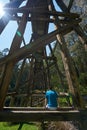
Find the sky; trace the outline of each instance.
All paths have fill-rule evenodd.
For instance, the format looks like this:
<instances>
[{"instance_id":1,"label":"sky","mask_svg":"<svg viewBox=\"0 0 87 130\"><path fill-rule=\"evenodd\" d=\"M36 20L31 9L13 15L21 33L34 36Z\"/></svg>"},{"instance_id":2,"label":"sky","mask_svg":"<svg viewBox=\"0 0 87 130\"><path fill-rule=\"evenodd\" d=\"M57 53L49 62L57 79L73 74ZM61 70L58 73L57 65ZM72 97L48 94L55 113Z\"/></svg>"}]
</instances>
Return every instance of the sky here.
<instances>
[{"instance_id":1,"label":"sky","mask_svg":"<svg viewBox=\"0 0 87 130\"><path fill-rule=\"evenodd\" d=\"M3 31L0 35L0 51L4 50L6 48L10 49L11 44L13 40L15 34L18 26L16 21L10 21ZM29 42L32 32L30 21L27 25L24 37L25 38L25 42L28 43L29 43ZM9 2L9 0L0 0L0 4L1 3L5 4ZM51 23L50 28L50 30L48 31L53 31L54 29L54 27ZM58 10L60 10L58 6L57 9Z\"/></svg>"},{"instance_id":2,"label":"sky","mask_svg":"<svg viewBox=\"0 0 87 130\"><path fill-rule=\"evenodd\" d=\"M11 43L12 43L15 34L18 26L16 21L10 21L3 31L0 36L0 51L2 51L3 49L8 48L10 49ZM31 30L30 30L30 24L28 24L26 29L27 34L25 32L26 38L25 39L27 43L29 41L29 36L31 34ZM5 4L9 2L9 0L0 0L0 2L2 2L3 4ZM28 28L29 28L29 29ZM28 31L29 30L29 31Z\"/></svg>"}]
</instances>

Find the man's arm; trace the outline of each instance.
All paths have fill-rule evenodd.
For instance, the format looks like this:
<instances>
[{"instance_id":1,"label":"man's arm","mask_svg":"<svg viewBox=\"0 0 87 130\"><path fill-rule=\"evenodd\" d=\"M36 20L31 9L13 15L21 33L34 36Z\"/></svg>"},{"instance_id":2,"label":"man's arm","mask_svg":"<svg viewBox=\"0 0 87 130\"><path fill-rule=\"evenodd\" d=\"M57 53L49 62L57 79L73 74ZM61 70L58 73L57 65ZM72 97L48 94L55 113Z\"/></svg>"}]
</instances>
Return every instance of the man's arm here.
<instances>
[{"instance_id":1,"label":"man's arm","mask_svg":"<svg viewBox=\"0 0 87 130\"><path fill-rule=\"evenodd\" d=\"M45 97L45 108L47 104L47 99Z\"/></svg>"}]
</instances>

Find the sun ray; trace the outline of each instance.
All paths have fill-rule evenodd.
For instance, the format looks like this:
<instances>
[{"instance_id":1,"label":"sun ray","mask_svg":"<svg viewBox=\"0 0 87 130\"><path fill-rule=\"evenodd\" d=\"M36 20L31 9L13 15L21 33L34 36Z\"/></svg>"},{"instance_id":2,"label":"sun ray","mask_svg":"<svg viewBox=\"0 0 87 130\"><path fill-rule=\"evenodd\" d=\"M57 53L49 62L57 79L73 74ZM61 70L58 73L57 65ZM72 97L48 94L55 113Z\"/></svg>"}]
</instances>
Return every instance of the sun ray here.
<instances>
[{"instance_id":1,"label":"sun ray","mask_svg":"<svg viewBox=\"0 0 87 130\"><path fill-rule=\"evenodd\" d=\"M3 9L3 4L4 3L0 2L0 19L4 14L5 13Z\"/></svg>"}]
</instances>

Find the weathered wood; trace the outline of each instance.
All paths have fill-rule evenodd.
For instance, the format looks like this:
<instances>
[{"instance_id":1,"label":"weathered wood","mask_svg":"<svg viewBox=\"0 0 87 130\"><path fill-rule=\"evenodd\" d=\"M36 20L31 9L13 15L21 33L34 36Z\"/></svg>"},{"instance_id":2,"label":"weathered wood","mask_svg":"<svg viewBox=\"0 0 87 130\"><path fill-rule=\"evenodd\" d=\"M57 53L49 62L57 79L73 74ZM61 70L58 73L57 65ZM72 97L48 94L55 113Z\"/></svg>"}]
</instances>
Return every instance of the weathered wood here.
<instances>
[{"instance_id":1,"label":"weathered wood","mask_svg":"<svg viewBox=\"0 0 87 130\"><path fill-rule=\"evenodd\" d=\"M60 8L61 8L63 12L68 12L67 7L63 1L64 0L56 0L56 2Z\"/></svg>"},{"instance_id":2,"label":"weathered wood","mask_svg":"<svg viewBox=\"0 0 87 130\"><path fill-rule=\"evenodd\" d=\"M76 106L80 107L84 107L84 104L80 95L80 91L78 85L79 87L79 83L77 81L77 77L74 66L72 62L72 60L70 56L67 48L66 45L64 38L60 35L57 35L57 38L59 42L59 45L61 49L61 54L63 62L66 75L67 81L69 86L69 90L72 95L73 99L73 104Z\"/></svg>"},{"instance_id":3,"label":"weathered wood","mask_svg":"<svg viewBox=\"0 0 87 130\"><path fill-rule=\"evenodd\" d=\"M87 118L87 110L78 110L62 111L47 111L49 110L36 111L32 110L34 111L19 111L11 110L13 111L7 110L2 110L4 111L0 111L0 121L7 122L7 121L10 122L21 122L36 121L72 121L76 120L78 121L82 118L86 120Z\"/></svg>"},{"instance_id":4,"label":"weathered wood","mask_svg":"<svg viewBox=\"0 0 87 130\"><path fill-rule=\"evenodd\" d=\"M76 26L73 26L74 29L81 38L81 40L82 38L87 46L87 38L87 37L83 31L79 24L78 24L77 28ZM69 5L70 3L69 7L68 9L68 7L64 4L62 0L56 0L57 4L59 5L63 12L67 12L65 13L69 12L69 9L70 7L71 9L71 6L73 2L73 0L70 0L70 1ZM87 51L87 47L86 45L85 48Z\"/></svg>"},{"instance_id":5,"label":"weathered wood","mask_svg":"<svg viewBox=\"0 0 87 130\"><path fill-rule=\"evenodd\" d=\"M72 22L71 19L68 19L68 21L65 19L59 19L58 22L64 24L68 24L69 22L73 24L73 23L77 22L80 23L82 21L81 18L77 18L79 19L72 19ZM56 20L52 18L43 18L40 17L36 18L32 18L32 20L38 21L42 21L52 23L56 22ZM14 16L9 19L11 20L16 21L18 21L16 20L21 21L22 17L20 16ZM31 17L28 17L27 21L31 21Z\"/></svg>"},{"instance_id":6,"label":"weathered wood","mask_svg":"<svg viewBox=\"0 0 87 130\"><path fill-rule=\"evenodd\" d=\"M70 10L74 1L75 0L70 0L68 7L68 12L70 12Z\"/></svg>"},{"instance_id":7,"label":"weathered wood","mask_svg":"<svg viewBox=\"0 0 87 130\"><path fill-rule=\"evenodd\" d=\"M62 34L59 36L61 36L67 33L68 32L73 30L76 25L78 25L80 18L79 20L79 15L74 13L69 13L68 11L71 7L73 0L70 1L70 3L69 7L66 7L66 6L62 0L56 0L56 1L60 6L64 12L50 11L44 10L48 7L47 2L44 7L43 5L44 8L42 8L43 3L43 0L41 2L41 0L36 3L32 3L35 1L33 0L34 1L27 4L29 5L26 9L25 7L19 8L13 8L7 9L8 12L10 11L13 15L15 11L17 14L18 12L26 14L20 19L23 20L18 23L20 23L18 29L14 38L12 44L9 55L4 58L0 60L2 62L0 63L1 65L4 63L7 65L5 69L5 74L3 78L3 82L0 90L0 107L2 108L6 94L10 81L13 68L15 63L23 58L24 58L27 56L32 55L32 53L37 51L46 45L56 40L56 35L58 34ZM25 47L20 48L21 42L22 42L25 29L27 22L29 19L28 15L26 15L30 12L31 14L31 19L33 34L33 41L35 42L30 42L30 44L25 46ZM62 23L61 29L59 29L47 35L45 34L47 34L49 18L51 16L55 16L56 18L55 24L60 24L62 20L58 21L58 16L64 17L63 18L69 22ZM79 92L76 86L78 86L78 84L77 83L73 89L73 86L74 82L70 82L71 88L71 90L73 93L74 96L74 89L76 94L77 99L77 104L81 106L81 101L79 97ZM66 52L67 48L61 47L62 44L64 44L63 41L64 41L62 37L60 37L59 42L60 42L60 47L63 53L65 62L69 62L69 58L67 61L68 53ZM71 75L69 74L68 80L68 82L70 77L72 79L72 81L76 81L75 78L75 76L73 72L74 69L72 69L73 66L70 68L68 63L68 67L66 64L66 71L67 71L67 67L71 74ZM38 20L40 19L34 20L38 17L42 18L41 19L45 18L44 20L40 21ZM81 31L77 30L78 33L81 37ZM87 43L87 39L86 39L83 34L83 37ZM67 17L70 20L72 20L72 22L68 21ZM37 38L34 38L34 34L35 34ZM19 52L15 53L17 50L19 50ZM47 18L48 21L46 21L46 16ZM17 34L19 33L20 35L18 36ZM78 102L79 100L80 102L79 104ZM6 8L4 8L5 9L6 11ZM70 63L72 64L71 61ZM16 1L18 0L14 0ZM48 1L44 1L46 2ZM15 7L17 7L16 5ZM53 22L52 20L51 22ZM73 22L73 26L72 24ZM38 25L40 26L37 26ZM46 36L43 36L44 35ZM58 36L57 37L58 39ZM37 39L38 38L40 39ZM67 72L66 73L68 74ZM5 82L6 81L8 82Z\"/></svg>"},{"instance_id":8,"label":"weathered wood","mask_svg":"<svg viewBox=\"0 0 87 130\"><path fill-rule=\"evenodd\" d=\"M71 57L69 53L69 51L66 45L66 43L64 37L60 34L58 34L57 37L58 43L60 47L60 50L62 59L64 66L65 71L68 84L70 93L71 93L73 98L72 97L73 101L73 105L79 107L84 107L84 102L83 104L82 99L80 95L79 86L78 88L79 84L77 80L77 77L74 66L73 65ZM58 23L54 23L57 29L60 29L62 26ZM51 10L55 10L56 9L52 6ZM59 19L55 16L54 18L58 20ZM67 12L67 11L68 10L64 11Z\"/></svg>"},{"instance_id":9,"label":"weathered wood","mask_svg":"<svg viewBox=\"0 0 87 130\"><path fill-rule=\"evenodd\" d=\"M70 10L74 1L75 0L70 0L69 3L68 8L66 5L63 1L64 0L56 0L56 2L59 6L63 12L70 12Z\"/></svg>"},{"instance_id":10,"label":"weathered wood","mask_svg":"<svg viewBox=\"0 0 87 130\"><path fill-rule=\"evenodd\" d=\"M7 93L7 96L27 96L27 94L26 93L22 93L20 94L14 91L14 92ZM32 95L34 97L45 97L45 93L30 93L30 95ZM60 92L58 95L58 97L65 97L69 96L69 94L64 92Z\"/></svg>"},{"instance_id":11,"label":"weathered wood","mask_svg":"<svg viewBox=\"0 0 87 130\"><path fill-rule=\"evenodd\" d=\"M5 74L3 78L3 82L1 87L0 90L0 108L1 110L4 104L5 99L8 89L12 74L13 66L14 68L15 61L11 61L10 63L6 64L5 70ZM23 37L23 36L27 22L27 20L28 14L25 15L25 14L21 17L23 17L22 21L21 21L16 33L12 43L11 48L9 54L11 54L13 52L17 51L18 48L19 50ZM17 34L20 33L20 36ZM28 1L27 4L28 6Z\"/></svg>"},{"instance_id":12,"label":"weathered wood","mask_svg":"<svg viewBox=\"0 0 87 130\"><path fill-rule=\"evenodd\" d=\"M67 32L67 29L70 29L71 32L72 28L72 25L71 25L64 27L58 30L56 30L46 35L41 37L35 41L19 49L19 51L15 53L14 51L14 54L11 54L1 59L0 60L0 65L4 64L11 61L12 60L16 60L16 61L20 60L30 54L36 51L46 45L49 44L49 43L54 41L55 39L56 41L56 35L59 34L66 32ZM74 23L72 24L76 24L78 23ZM41 43L43 44L40 44Z\"/></svg>"},{"instance_id":13,"label":"weathered wood","mask_svg":"<svg viewBox=\"0 0 87 130\"><path fill-rule=\"evenodd\" d=\"M33 13L37 14L38 12L38 14L47 15L51 15L56 16L54 15L59 16L72 18L78 18L81 16L79 14L73 13L69 13L65 12L67 13L62 12L52 11L43 11L41 10L40 12L40 8L34 8L36 7L30 8L26 8L22 7L20 8L5 8L3 9L7 12L11 12L22 13L26 13L27 12L32 14ZM41 7L41 9L42 9L42 8ZM37 9L37 10L36 11L36 9Z\"/></svg>"},{"instance_id":14,"label":"weathered wood","mask_svg":"<svg viewBox=\"0 0 87 130\"><path fill-rule=\"evenodd\" d=\"M46 111L48 110L44 107L4 107L3 110L8 111L8 110L11 111ZM56 109L58 110L56 111L67 111L74 110L74 108L70 107L60 107ZM50 111L50 110L49 109L49 111Z\"/></svg>"}]
</instances>

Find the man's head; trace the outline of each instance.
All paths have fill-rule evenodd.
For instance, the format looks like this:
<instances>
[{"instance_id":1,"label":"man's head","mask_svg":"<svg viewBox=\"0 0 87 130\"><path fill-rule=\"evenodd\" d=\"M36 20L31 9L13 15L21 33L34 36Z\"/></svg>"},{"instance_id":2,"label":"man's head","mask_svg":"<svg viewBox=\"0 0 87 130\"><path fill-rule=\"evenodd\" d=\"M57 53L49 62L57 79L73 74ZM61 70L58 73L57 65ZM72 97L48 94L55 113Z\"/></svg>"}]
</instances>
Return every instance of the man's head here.
<instances>
[{"instance_id":1,"label":"man's head","mask_svg":"<svg viewBox=\"0 0 87 130\"><path fill-rule=\"evenodd\" d=\"M54 88L50 85L49 88L51 90Z\"/></svg>"}]
</instances>

